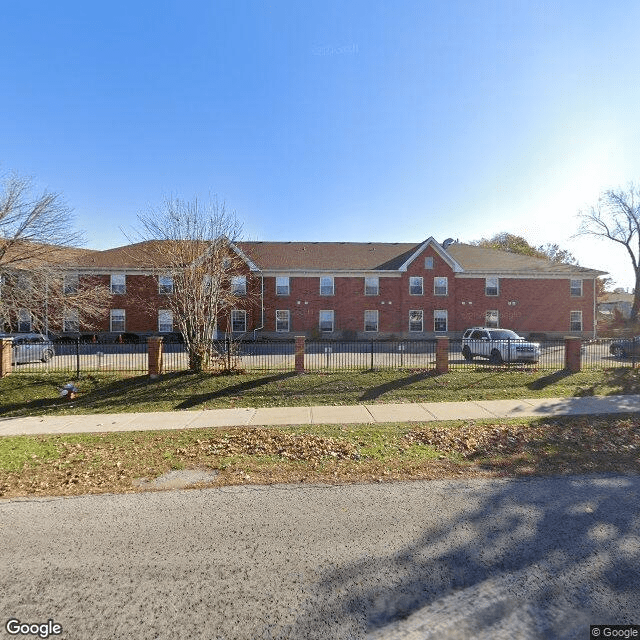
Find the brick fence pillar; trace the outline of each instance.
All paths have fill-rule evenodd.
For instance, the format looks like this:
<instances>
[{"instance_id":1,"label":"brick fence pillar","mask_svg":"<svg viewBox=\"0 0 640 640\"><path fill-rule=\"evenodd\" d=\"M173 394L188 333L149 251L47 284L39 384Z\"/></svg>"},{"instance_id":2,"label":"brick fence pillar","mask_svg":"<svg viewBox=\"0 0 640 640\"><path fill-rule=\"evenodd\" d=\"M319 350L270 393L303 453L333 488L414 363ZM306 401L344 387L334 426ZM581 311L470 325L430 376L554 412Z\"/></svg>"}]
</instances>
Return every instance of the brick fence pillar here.
<instances>
[{"instance_id":1,"label":"brick fence pillar","mask_svg":"<svg viewBox=\"0 0 640 640\"><path fill-rule=\"evenodd\" d=\"M295 336L295 373L305 373L305 336Z\"/></svg>"},{"instance_id":2,"label":"brick fence pillar","mask_svg":"<svg viewBox=\"0 0 640 640\"><path fill-rule=\"evenodd\" d=\"M149 337L147 341L148 347L148 371L150 378L155 379L162 373L163 359L163 337Z\"/></svg>"},{"instance_id":3,"label":"brick fence pillar","mask_svg":"<svg viewBox=\"0 0 640 640\"><path fill-rule=\"evenodd\" d=\"M573 373L581 372L581 337L571 336L565 338L565 369Z\"/></svg>"},{"instance_id":4,"label":"brick fence pillar","mask_svg":"<svg viewBox=\"0 0 640 640\"><path fill-rule=\"evenodd\" d=\"M435 371L439 374L447 373L449 369L449 338L445 336L441 336L436 339L436 362Z\"/></svg>"},{"instance_id":5,"label":"brick fence pillar","mask_svg":"<svg viewBox=\"0 0 640 640\"><path fill-rule=\"evenodd\" d=\"M13 340L10 338L0 338L0 379L10 374L12 370L12 348Z\"/></svg>"}]
</instances>

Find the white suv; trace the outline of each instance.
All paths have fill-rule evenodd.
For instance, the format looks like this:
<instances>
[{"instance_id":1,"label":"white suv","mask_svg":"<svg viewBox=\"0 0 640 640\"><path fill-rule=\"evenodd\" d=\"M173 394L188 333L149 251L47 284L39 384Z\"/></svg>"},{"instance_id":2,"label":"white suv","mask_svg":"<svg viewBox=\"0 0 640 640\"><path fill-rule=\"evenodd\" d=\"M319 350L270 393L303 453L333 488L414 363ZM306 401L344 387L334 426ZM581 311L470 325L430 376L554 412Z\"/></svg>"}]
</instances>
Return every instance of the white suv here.
<instances>
[{"instance_id":1,"label":"white suv","mask_svg":"<svg viewBox=\"0 0 640 640\"><path fill-rule=\"evenodd\" d=\"M464 332L462 342L462 353L466 361L471 361L475 356L487 358L493 364L500 364L504 362L524 362L537 363L540 357L540 344L529 342L511 330L481 327L473 327Z\"/></svg>"}]
</instances>

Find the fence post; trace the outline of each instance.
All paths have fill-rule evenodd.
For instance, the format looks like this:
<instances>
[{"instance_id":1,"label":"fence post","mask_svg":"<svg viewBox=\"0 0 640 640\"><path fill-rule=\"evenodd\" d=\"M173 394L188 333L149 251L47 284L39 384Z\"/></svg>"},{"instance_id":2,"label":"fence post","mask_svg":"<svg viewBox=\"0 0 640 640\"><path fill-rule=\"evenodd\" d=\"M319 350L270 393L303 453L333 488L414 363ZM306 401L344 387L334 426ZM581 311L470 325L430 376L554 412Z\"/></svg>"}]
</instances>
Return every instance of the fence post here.
<instances>
[{"instance_id":1,"label":"fence post","mask_svg":"<svg viewBox=\"0 0 640 640\"><path fill-rule=\"evenodd\" d=\"M375 341L371 340L370 345L370 370L373 371L374 369L374 342Z\"/></svg>"},{"instance_id":2,"label":"fence post","mask_svg":"<svg viewBox=\"0 0 640 640\"><path fill-rule=\"evenodd\" d=\"M157 379L162 372L163 364L163 337L159 336L152 336L147 339L148 351L148 374L151 379Z\"/></svg>"},{"instance_id":3,"label":"fence post","mask_svg":"<svg viewBox=\"0 0 640 640\"><path fill-rule=\"evenodd\" d=\"M305 373L305 336L295 336L295 373Z\"/></svg>"},{"instance_id":4,"label":"fence post","mask_svg":"<svg viewBox=\"0 0 640 640\"><path fill-rule=\"evenodd\" d=\"M577 336L567 336L565 339L565 369L572 373L576 373L581 371L581 338Z\"/></svg>"},{"instance_id":5,"label":"fence post","mask_svg":"<svg viewBox=\"0 0 640 640\"><path fill-rule=\"evenodd\" d=\"M0 338L0 379L8 375L12 372L12 346L13 340L10 338Z\"/></svg>"},{"instance_id":6,"label":"fence post","mask_svg":"<svg viewBox=\"0 0 640 640\"><path fill-rule=\"evenodd\" d=\"M80 339L78 336L75 341L75 345L76 365L76 379L79 380L80 378Z\"/></svg>"},{"instance_id":7,"label":"fence post","mask_svg":"<svg viewBox=\"0 0 640 640\"><path fill-rule=\"evenodd\" d=\"M437 374L447 373L449 369L449 338L446 336L438 336L436 339L436 363L435 370Z\"/></svg>"}]
</instances>

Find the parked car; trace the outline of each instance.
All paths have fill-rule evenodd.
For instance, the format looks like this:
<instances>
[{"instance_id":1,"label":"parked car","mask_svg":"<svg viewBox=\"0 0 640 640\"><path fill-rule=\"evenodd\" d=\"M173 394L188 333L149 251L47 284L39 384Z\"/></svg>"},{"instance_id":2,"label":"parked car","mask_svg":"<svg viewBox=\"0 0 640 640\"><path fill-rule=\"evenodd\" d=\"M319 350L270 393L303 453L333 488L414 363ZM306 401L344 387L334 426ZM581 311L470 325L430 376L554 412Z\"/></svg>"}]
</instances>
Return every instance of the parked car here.
<instances>
[{"instance_id":1,"label":"parked car","mask_svg":"<svg viewBox=\"0 0 640 640\"><path fill-rule=\"evenodd\" d=\"M477 357L487 358L493 364L500 364L504 362L524 362L537 363L540 357L540 344L533 342L529 342L512 330L481 327L473 327L464 331L462 343L462 353L465 360L470 361Z\"/></svg>"},{"instance_id":2,"label":"parked car","mask_svg":"<svg viewBox=\"0 0 640 640\"><path fill-rule=\"evenodd\" d=\"M13 334L0 334L0 338L13 338L12 353L12 364L42 361L47 363L55 354L53 342L42 334L36 333L15 333Z\"/></svg>"},{"instance_id":3,"label":"parked car","mask_svg":"<svg viewBox=\"0 0 640 640\"><path fill-rule=\"evenodd\" d=\"M636 356L640 355L640 336L632 337L633 338L615 340L610 345L610 353L617 357L621 357Z\"/></svg>"}]
</instances>

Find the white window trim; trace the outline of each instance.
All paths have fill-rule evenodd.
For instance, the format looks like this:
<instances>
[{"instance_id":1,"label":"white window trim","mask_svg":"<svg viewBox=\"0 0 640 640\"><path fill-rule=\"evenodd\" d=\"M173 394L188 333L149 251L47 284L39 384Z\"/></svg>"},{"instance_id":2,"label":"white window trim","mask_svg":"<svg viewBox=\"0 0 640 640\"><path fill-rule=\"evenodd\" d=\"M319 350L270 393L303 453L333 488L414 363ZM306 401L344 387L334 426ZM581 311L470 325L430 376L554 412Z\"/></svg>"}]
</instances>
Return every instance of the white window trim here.
<instances>
[{"instance_id":1,"label":"white window trim","mask_svg":"<svg viewBox=\"0 0 640 640\"><path fill-rule=\"evenodd\" d=\"M126 332L126 311L123 309L110 309L110 332L115 333ZM116 312L122 312L117 314L119 319L122 318L122 329L114 329L114 316L116 316ZM118 323L120 320L118 319Z\"/></svg>"},{"instance_id":2,"label":"white window trim","mask_svg":"<svg viewBox=\"0 0 640 640\"><path fill-rule=\"evenodd\" d=\"M276 319L275 317L276 325L276 332L281 332L283 333L290 332L290 327L291 317L290 310L276 310ZM278 314L286 314L286 329L282 329L278 327L279 323Z\"/></svg>"},{"instance_id":3,"label":"white window trim","mask_svg":"<svg viewBox=\"0 0 640 640\"><path fill-rule=\"evenodd\" d=\"M582 310L572 310L574 311L570 311L570 331L578 331L582 332L584 329L583 318L583 314ZM572 318L574 314L579 314L580 322L580 328L573 328L573 326L572 326L574 322Z\"/></svg>"},{"instance_id":4,"label":"white window trim","mask_svg":"<svg viewBox=\"0 0 640 640\"><path fill-rule=\"evenodd\" d=\"M420 296L424 295L424 281L423 277L419 276L410 276L409 281L409 294L415 296ZM419 281L420 285L420 293L415 293L412 291L413 287L412 285L412 281Z\"/></svg>"},{"instance_id":5,"label":"white window trim","mask_svg":"<svg viewBox=\"0 0 640 640\"><path fill-rule=\"evenodd\" d=\"M364 310L364 331L370 333L379 332L379 314L378 310ZM375 314L375 329L367 329L367 314Z\"/></svg>"},{"instance_id":6,"label":"white window trim","mask_svg":"<svg viewBox=\"0 0 640 640\"><path fill-rule=\"evenodd\" d=\"M79 285L79 274L75 273L68 274L64 274L63 279L63 295L72 295L78 293Z\"/></svg>"},{"instance_id":7,"label":"white window trim","mask_svg":"<svg viewBox=\"0 0 640 640\"><path fill-rule=\"evenodd\" d=\"M166 309L158 309L158 333L168 333L173 332L173 314L172 310ZM165 326L169 324L165 320L163 323L163 316L170 319L170 328L162 328L164 324Z\"/></svg>"},{"instance_id":8,"label":"white window trim","mask_svg":"<svg viewBox=\"0 0 640 640\"><path fill-rule=\"evenodd\" d=\"M409 310L409 332L424 332L424 310ZM420 323L421 329L411 329L412 324L411 315L413 314L420 314Z\"/></svg>"},{"instance_id":9,"label":"white window trim","mask_svg":"<svg viewBox=\"0 0 640 640\"><path fill-rule=\"evenodd\" d=\"M364 296L379 296L379 277L376 276L364 277ZM374 287L368 285L367 283L368 279L370 281L375 281L375 288L375 292L369 292L368 289L373 289Z\"/></svg>"},{"instance_id":10,"label":"white window trim","mask_svg":"<svg viewBox=\"0 0 640 640\"><path fill-rule=\"evenodd\" d=\"M112 294L117 295L126 295L126 274L111 274L110 285L110 290ZM114 279L122 279L122 283L115 282Z\"/></svg>"},{"instance_id":11,"label":"white window trim","mask_svg":"<svg viewBox=\"0 0 640 640\"><path fill-rule=\"evenodd\" d=\"M173 294L174 290L174 286L173 277L169 275L159 275L158 278L158 295L169 295Z\"/></svg>"},{"instance_id":12,"label":"white window trim","mask_svg":"<svg viewBox=\"0 0 640 640\"><path fill-rule=\"evenodd\" d=\"M321 276L319 279L319 292L321 296L331 296L335 295L335 282L333 276ZM324 293L323 288L327 289L329 285L323 285L323 280L328 280L331 279L331 293Z\"/></svg>"},{"instance_id":13,"label":"white window trim","mask_svg":"<svg viewBox=\"0 0 640 640\"><path fill-rule=\"evenodd\" d=\"M499 277L492 277L494 276L485 278L485 295L491 297L495 297L499 296L500 292L500 281ZM496 293L489 293L489 281L494 279L496 283L495 287Z\"/></svg>"},{"instance_id":14,"label":"white window trim","mask_svg":"<svg viewBox=\"0 0 640 640\"><path fill-rule=\"evenodd\" d=\"M18 324L18 333L28 333L32 332L33 328L33 316L29 309L23 308L18 309L18 318L17 316ZM24 324L28 324L28 329L24 330L20 327Z\"/></svg>"},{"instance_id":15,"label":"white window trim","mask_svg":"<svg viewBox=\"0 0 640 640\"><path fill-rule=\"evenodd\" d=\"M233 309L230 316L231 328L231 333L246 333L247 329L247 314L246 310ZM238 319L239 318L243 318L244 329L240 330L235 330L234 326L236 322L234 322L234 318Z\"/></svg>"},{"instance_id":16,"label":"white window trim","mask_svg":"<svg viewBox=\"0 0 640 640\"><path fill-rule=\"evenodd\" d=\"M278 276L275 281L276 293L277 296L290 296L290 278L287 276ZM278 285L278 280L286 280L286 293L278 290L280 288L285 289L283 284Z\"/></svg>"},{"instance_id":17,"label":"white window trim","mask_svg":"<svg viewBox=\"0 0 640 640\"><path fill-rule=\"evenodd\" d=\"M434 277L433 290L434 297L435 296L439 296L441 297L448 296L448 277L438 276L439 277ZM446 292L442 293L438 293L437 290L437 284L436 284L438 280L444 280L445 284L444 288Z\"/></svg>"},{"instance_id":18,"label":"white window trim","mask_svg":"<svg viewBox=\"0 0 640 640\"><path fill-rule=\"evenodd\" d=\"M79 314L77 309L65 309L63 312L62 325L62 329L64 333L75 333L79 332ZM68 324L73 324L75 328L68 328Z\"/></svg>"},{"instance_id":19,"label":"white window trim","mask_svg":"<svg viewBox=\"0 0 640 640\"><path fill-rule=\"evenodd\" d=\"M323 333L330 333L334 331L335 327L335 315L334 310L319 310L319 330ZM322 329L322 313L326 314L330 314L331 320L331 329Z\"/></svg>"},{"instance_id":20,"label":"white window trim","mask_svg":"<svg viewBox=\"0 0 640 640\"><path fill-rule=\"evenodd\" d=\"M244 296L247 292L247 279L245 275L240 276L233 276L231 280L231 291L233 295Z\"/></svg>"},{"instance_id":21,"label":"white window trim","mask_svg":"<svg viewBox=\"0 0 640 640\"><path fill-rule=\"evenodd\" d=\"M433 320L434 332L442 333L448 331L448 310L433 310ZM436 314L443 314L438 319L444 319L445 325L445 329L436 329L436 322L438 318Z\"/></svg>"},{"instance_id":22,"label":"white window trim","mask_svg":"<svg viewBox=\"0 0 640 640\"><path fill-rule=\"evenodd\" d=\"M581 279L570 279L570 296L573 297L582 297L583 295L583 280ZM580 292L578 293L574 293L573 290L574 289L573 284L574 282L578 282L580 286L579 287Z\"/></svg>"}]
</instances>

